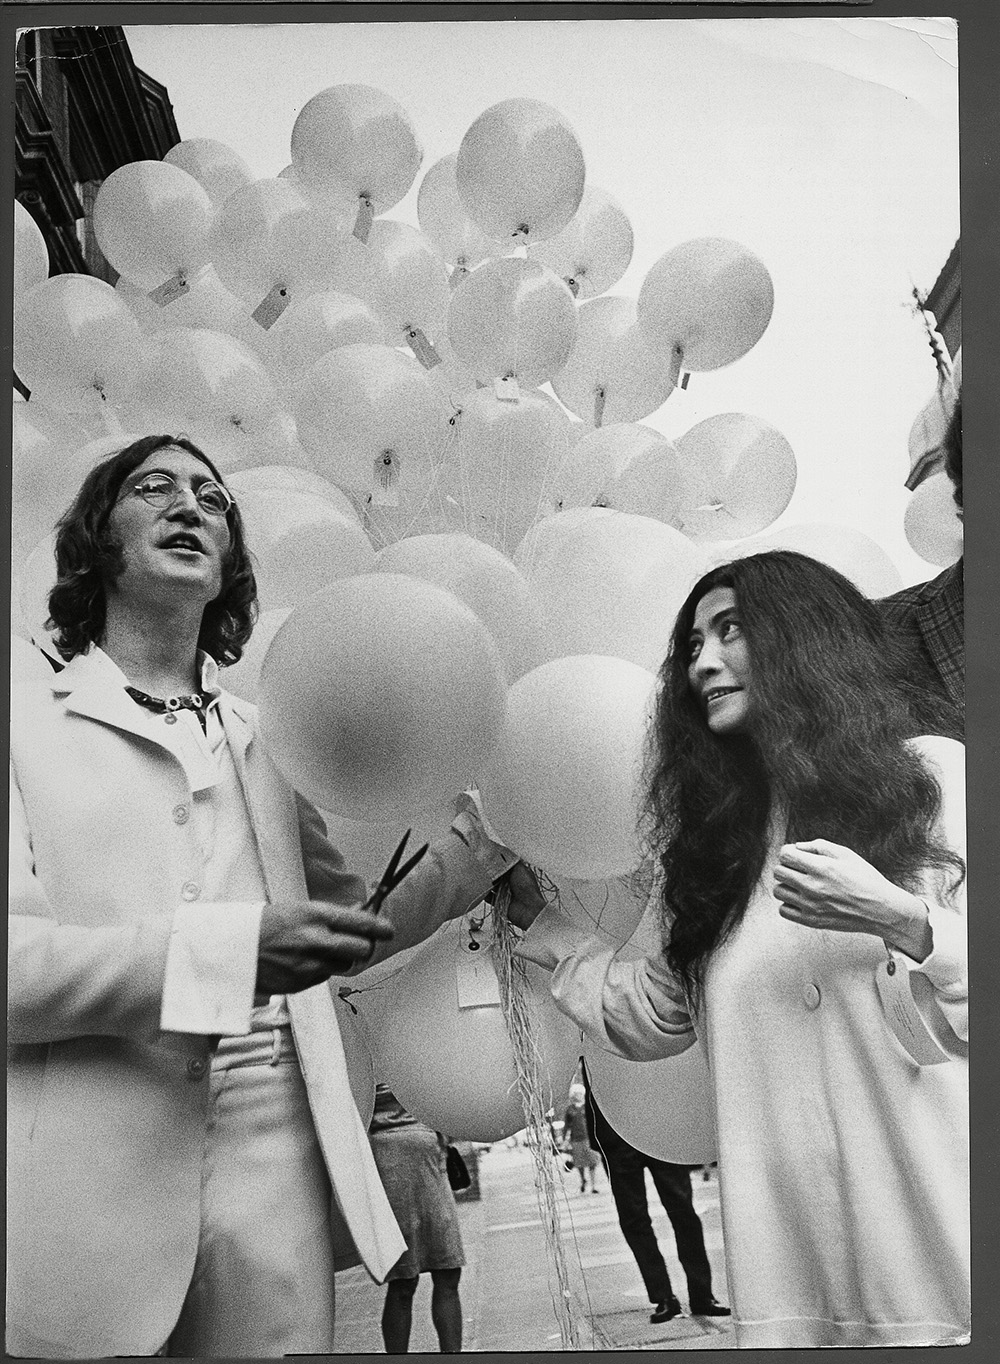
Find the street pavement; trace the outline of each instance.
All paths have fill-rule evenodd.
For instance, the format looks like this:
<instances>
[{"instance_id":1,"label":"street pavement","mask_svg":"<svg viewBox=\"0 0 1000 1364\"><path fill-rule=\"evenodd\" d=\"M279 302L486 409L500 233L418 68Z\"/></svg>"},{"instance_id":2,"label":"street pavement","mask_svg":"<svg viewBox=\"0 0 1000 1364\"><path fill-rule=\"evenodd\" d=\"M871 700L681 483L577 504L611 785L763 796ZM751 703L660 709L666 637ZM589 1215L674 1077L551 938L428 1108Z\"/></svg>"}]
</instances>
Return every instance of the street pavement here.
<instances>
[{"instance_id":1,"label":"street pavement","mask_svg":"<svg viewBox=\"0 0 1000 1364\"><path fill-rule=\"evenodd\" d=\"M465 1351L510 1352L565 1350L552 1295L554 1281L533 1182L534 1160L527 1148L500 1143L480 1155L481 1201L457 1205L467 1261L461 1280ZM553 1163L563 1247L570 1289L570 1314L581 1350L633 1350L730 1349L736 1344L729 1318L695 1318L688 1315L684 1276L676 1255L671 1227L647 1175L650 1213L675 1291L684 1306L684 1315L656 1326L648 1321L650 1309L636 1264L621 1234L604 1170L598 1170L597 1194L581 1193L575 1172L563 1173L561 1160ZM360 1267L337 1275L337 1354L383 1353L379 1322L384 1291ZM699 1171L693 1171L694 1201L703 1222L716 1299L728 1303L716 1176L704 1182ZM430 1319L430 1275L422 1275L414 1304L411 1352L438 1352L437 1340Z\"/></svg>"}]
</instances>

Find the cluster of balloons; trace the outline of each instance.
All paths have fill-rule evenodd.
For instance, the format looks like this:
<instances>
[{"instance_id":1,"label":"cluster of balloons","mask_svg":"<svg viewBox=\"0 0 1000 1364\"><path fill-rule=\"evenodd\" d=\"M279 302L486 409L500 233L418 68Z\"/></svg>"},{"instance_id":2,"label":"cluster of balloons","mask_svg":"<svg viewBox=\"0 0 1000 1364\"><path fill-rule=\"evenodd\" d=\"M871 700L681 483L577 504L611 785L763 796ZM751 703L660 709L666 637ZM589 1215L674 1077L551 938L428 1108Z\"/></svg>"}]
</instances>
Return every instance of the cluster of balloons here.
<instances>
[{"instance_id":1,"label":"cluster of balloons","mask_svg":"<svg viewBox=\"0 0 1000 1364\"><path fill-rule=\"evenodd\" d=\"M796 458L783 434L755 415L731 412L710 417L673 442L644 423L691 373L736 363L765 333L775 304L769 271L750 249L715 236L675 244L650 268L635 299L613 293L632 259L633 233L624 208L586 180L583 150L567 119L540 100L508 99L485 110L418 182L417 228L388 215L416 183L424 155L408 113L384 91L350 83L321 91L303 106L290 132L290 163L272 178L257 179L233 149L209 138L182 141L161 160L127 163L107 177L96 196L93 228L118 284L76 274L49 276L44 240L27 211L15 203L15 370L31 399L14 405L13 555L21 634L42 640L53 571L51 530L89 466L132 436L162 431L190 436L220 465L240 507L257 564L262 616L243 660L226 674L229 687L260 704L263 739L292 784L327 811L334 835L372 879L405 826L444 828L457 794L476 787L495 835L557 880L605 887L636 869L635 808L653 681L680 600L713 559L785 542L836 563L873 596L901 585L887 557L867 538L835 527L797 527L760 539L788 504L795 486Z\"/></svg>"}]
</instances>

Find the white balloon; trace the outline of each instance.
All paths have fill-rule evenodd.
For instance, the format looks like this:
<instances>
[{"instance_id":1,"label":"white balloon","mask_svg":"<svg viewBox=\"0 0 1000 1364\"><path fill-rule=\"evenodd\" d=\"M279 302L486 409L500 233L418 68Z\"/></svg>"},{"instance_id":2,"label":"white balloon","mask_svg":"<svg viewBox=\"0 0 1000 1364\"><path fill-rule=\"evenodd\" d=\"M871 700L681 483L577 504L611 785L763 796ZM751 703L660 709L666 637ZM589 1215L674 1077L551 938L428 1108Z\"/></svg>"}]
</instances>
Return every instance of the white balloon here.
<instances>
[{"instance_id":1,"label":"white balloon","mask_svg":"<svg viewBox=\"0 0 1000 1364\"><path fill-rule=\"evenodd\" d=\"M485 814L503 843L546 872L588 881L631 873L642 859L637 831L643 749L655 684L653 674L619 658L588 655L554 659L520 678L508 691L506 725L496 755L482 771L478 784Z\"/></svg>"},{"instance_id":2,"label":"white balloon","mask_svg":"<svg viewBox=\"0 0 1000 1364\"><path fill-rule=\"evenodd\" d=\"M700 422L676 441L677 460L691 499L682 516L683 532L700 543L754 535L773 523L788 506L796 485L796 460L790 444L780 432L761 419L739 413L723 413Z\"/></svg>"},{"instance_id":3,"label":"white balloon","mask_svg":"<svg viewBox=\"0 0 1000 1364\"><path fill-rule=\"evenodd\" d=\"M911 496L904 514L904 529L909 546L925 561L943 568L955 563L963 553L963 524L954 500L954 487L948 475L942 472L933 475L921 482Z\"/></svg>"},{"instance_id":4,"label":"white balloon","mask_svg":"<svg viewBox=\"0 0 1000 1364\"><path fill-rule=\"evenodd\" d=\"M467 214L456 184L457 153L438 160L424 175L418 195L417 212L421 230L432 240L448 263L468 269L491 257L504 254L508 248L506 244L483 233Z\"/></svg>"},{"instance_id":5,"label":"white balloon","mask_svg":"<svg viewBox=\"0 0 1000 1364\"><path fill-rule=\"evenodd\" d=\"M338 487L309 469L291 465L262 465L247 469L242 469L227 476L227 488L238 501L244 492L257 493L286 490L297 493L304 493L325 498L342 516L360 523L360 518L350 498Z\"/></svg>"},{"instance_id":6,"label":"white balloon","mask_svg":"<svg viewBox=\"0 0 1000 1364\"><path fill-rule=\"evenodd\" d=\"M371 308L358 297L335 290L325 290L307 294L291 302L268 331L262 333L266 338L265 354L273 375L285 388L294 391L314 363L331 350L350 343L381 344L386 340L384 324Z\"/></svg>"},{"instance_id":7,"label":"white balloon","mask_svg":"<svg viewBox=\"0 0 1000 1364\"><path fill-rule=\"evenodd\" d=\"M880 598L901 590L903 583L899 570L886 551L870 537L850 527L829 523L803 523L784 527L777 531L732 545L714 548L710 555L715 562L774 549L788 549L810 556L838 570L869 598Z\"/></svg>"},{"instance_id":8,"label":"white balloon","mask_svg":"<svg viewBox=\"0 0 1000 1364\"><path fill-rule=\"evenodd\" d=\"M578 508L540 520L518 548L513 558L534 588L544 612L554 650L560 655L605 654L655 671L663 660L680 605L705 568L705 553L684 536L656 519L602 508Z\"/></svg>"},{"instance_id":9,"label":"white balloon","mask_svg":"<svg viewBox=\"0 0 1000 1364\"><path fill-rule=\"evenodd\" d=\"M240 660L226 668L222 677L222 685L236 696L255 704L258 698L261 665L273 638L290 613L290 607L262 610L249 641L244 647Z\"/></svg>"},{"instance_id":10,"label":"white balloon","mask_svg":"<svg viewBox=\"0 0 1000 1364\"><path fill-rule=\"evenodd\" d=\"M624 274L631 260L633 247L633 228L620 204L604 190L588 185L575 215L563 230L547 240L532 244L528 250L529 257L546 265L566 281L579 300L591 299L614 287Z\"/></svg>"},{"instance_id":11,"label":"white balloon","mask_svg":"<svg viewBox=\"0 0 1000 1364\"><path fill-rule=\"evenodd\" d=\"M198 181L216 208L232 193L254 180L253 172L235 150L223 142L208 138L193 138L178 142L164 154L163 160L182 169Z\"/></svg>"},{"instance_id":12,"label":"white balloon","mask_svg":"<svg viewBox=\"0 0 1000 1364\"><path fill-rule=\"evenodd\" d=\"M637 421L659 409L673 393L678 377L678 359L670 349L655 348L637 325L634 300L608 295L583 304L579 310L576 342L565 365L551 379L556 396L575 414L596 424Z\"/></svg>"},{"instance_id":13,"label":"white balloon","mask_svg":"<svg viewBox=\"0 0 1000 1364\"><path fill-rule=\"evenodd\" d=\"M655 518L679 530L683 510L689 500L689 491L680 469L676 447L661 433L652 428L632 423L618 423L585 433L569 455L555 490L557 498L564 508L590 505L607 507Z\"/></svg>"},{"instance_id":14,"label":"white balloon","mask_svg":"<svg viewBox=\"0 0 1000 1364\"><path fill-rule=\"evenodd\" d=\"M49 273L48 250L40 228L33 217L20 201L15 198L14 205L14 277L13 296L15 300L28 289L45 280Z\"/></svg>"}]
</instances>

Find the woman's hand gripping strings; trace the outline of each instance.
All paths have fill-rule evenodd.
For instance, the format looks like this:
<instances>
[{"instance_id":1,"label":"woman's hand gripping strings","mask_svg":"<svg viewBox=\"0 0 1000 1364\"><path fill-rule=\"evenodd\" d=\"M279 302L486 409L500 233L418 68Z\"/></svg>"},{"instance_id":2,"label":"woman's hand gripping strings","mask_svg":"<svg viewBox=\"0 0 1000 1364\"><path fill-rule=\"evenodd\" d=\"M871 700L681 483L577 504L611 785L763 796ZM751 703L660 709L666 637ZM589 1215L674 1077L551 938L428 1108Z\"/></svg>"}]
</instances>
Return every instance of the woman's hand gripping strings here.
<instances>
[{"instance_id":1,"label":"woman's hand gripping strings","mask_svg":"<svg viewBox=\"0 0 1000 1364\"><path fill-rule=\"evenodd\" d=\"M807 927L841 932L868 933L882 938L888 947L901 951L917 963L925 960L934 947L928 908L923 900L889 881L877 869L852 850L824 839L817 839L783 846L774 872L775 892L782 917Z\"/></svg>"}]
</instances>

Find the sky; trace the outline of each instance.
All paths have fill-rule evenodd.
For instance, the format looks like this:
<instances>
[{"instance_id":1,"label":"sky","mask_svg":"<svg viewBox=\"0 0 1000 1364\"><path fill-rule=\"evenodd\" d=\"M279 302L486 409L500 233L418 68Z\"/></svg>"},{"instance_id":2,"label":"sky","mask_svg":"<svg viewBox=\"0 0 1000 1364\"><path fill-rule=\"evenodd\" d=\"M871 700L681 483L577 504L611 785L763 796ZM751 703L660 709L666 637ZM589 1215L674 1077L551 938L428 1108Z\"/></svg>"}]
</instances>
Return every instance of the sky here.
<instances>
[{"instance_id":1,"label":"sky","mask_svg":"<svg viewBox=\"0 0 1000 1364\"><path fill-rule=\"evenodd\" d=\"M797 455L798 482L790 505L771 529L816 520L853 527L880 542L909 584L938 572L909 549L903 529L910 428L936 385L934 362L911 290L929 291L959 236L957 42L953 20L852 18L500 21L126 26L127 39L137 65L168 88L181 138L211 137L231 145L259 177L276 176L290 161L290 129L305 102L327 86L348 83L375 85L404 106L425 153L414 187L387 216L417 225L416 200L421 176L441 157L457 151L467 127L492 103L518 96L545 101L569 119L585 154L587 183L612 193L629 216L636 241L632 263L611 293L635 299L649 267L667 250L695 237L718 236L737 240L760 257L774 280L775 308L765 335L744 358L720 370L697 374L645 423L674 440L707 416L745 411L781 430Z\"/></svg>"}]
</instances>

